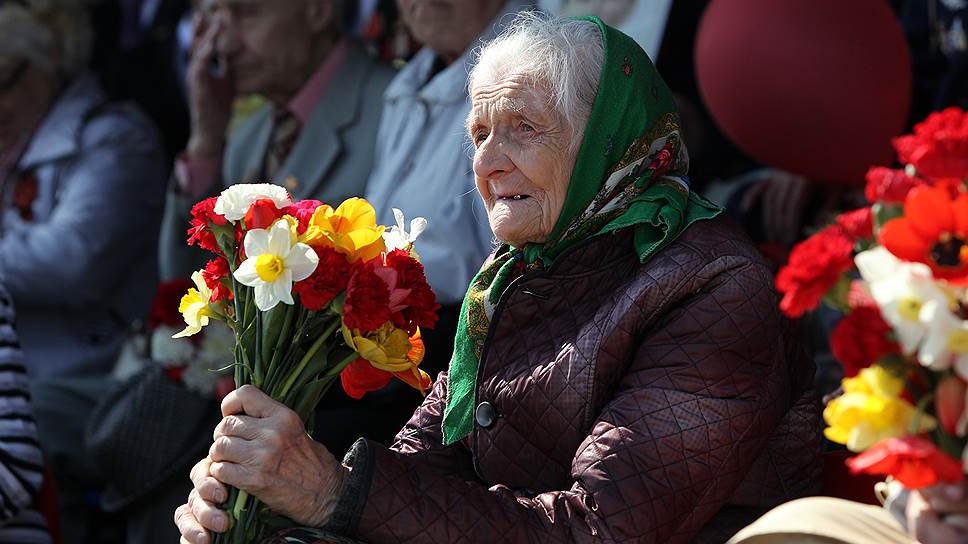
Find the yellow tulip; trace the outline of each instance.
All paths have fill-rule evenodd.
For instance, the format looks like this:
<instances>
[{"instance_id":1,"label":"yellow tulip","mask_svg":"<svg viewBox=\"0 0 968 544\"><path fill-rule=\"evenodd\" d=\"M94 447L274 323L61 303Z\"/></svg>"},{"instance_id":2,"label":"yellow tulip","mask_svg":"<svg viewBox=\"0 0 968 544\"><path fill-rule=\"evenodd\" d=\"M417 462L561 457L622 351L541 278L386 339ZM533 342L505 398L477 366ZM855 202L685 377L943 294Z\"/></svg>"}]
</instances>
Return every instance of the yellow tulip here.
<instances>
[{"instance_id":1,"label":"yellow tulip","mask_svg":"<svg viewBox=\"0 0 968 544\"><path fill-rule=\"evenodd\" d=\"M328 246L345 255L352 262L359 260L368 260L376 257L385 250L383 235L385 227L377 225L375 210L367 201L361 198L349 198L334 210L328 205L319 206L313 214L306 230L302 237L302 241L311 246Z\"/></svg>"},{"instance_id":2,"label":"yellow tulip","mask_svg":"<svg viewBox=\"0 0 968 544\"><path fill-rule=\"evenodd\" d=\"M425 349L419 330L409 338L407 332L388 322L376 330L363 336L359 330L350 330L344 325L342 330L346 343L375 368L388 372L416 389L423 391L428 388L431 382L429 375L418 367L423 358Z\"/></svg>"},{"instance_id":3,"label":"yellow tulip","mask_svg":"<svg viewBox=\"0 0 968 544\"><path fill-rule=\"evenodd\" d=\"M822 415L829 426L824 432L825 436L834 442L846 445L851 451L861 452L883 439L930 431L936 426L936 420L927 414L918 414L917 428L912 430L911 426L916 416L916 408L899 396L903 388L903 380L876 365L862 370L857 376L843 379L844 394L829 402Z\"/></svg>"}]
</instances>

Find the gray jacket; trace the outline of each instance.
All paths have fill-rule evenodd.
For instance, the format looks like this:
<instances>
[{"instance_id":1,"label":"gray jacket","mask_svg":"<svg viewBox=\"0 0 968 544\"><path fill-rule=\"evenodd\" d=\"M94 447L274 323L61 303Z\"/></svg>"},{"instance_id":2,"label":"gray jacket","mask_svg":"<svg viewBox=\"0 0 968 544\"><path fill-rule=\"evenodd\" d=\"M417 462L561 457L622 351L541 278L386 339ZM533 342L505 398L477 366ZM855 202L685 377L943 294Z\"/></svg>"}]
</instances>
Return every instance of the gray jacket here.
<instances>
[{"instance_id":1,"label":"gray jacket","mask_svg":"<svg viewBox=\"0 0 968 544\"><path fill-rule=\"evenodd\" d=\"M222 182L210 191L212 196L234 183L271 181L286 186L295 200L317 199L335 206L348 197L361 196L374 161L374 151L382 104L382 93L394 74L393 70L369 57L360 45L351 44L342 63L335 72L328 87L315 107L288 157L272 180L260 179L272 129L272 106L267 104L238 126L229 137L222 165ZM186 245L186 235L191 207L197 201L178 192L174 182L169 191L161 244L162 278L188 278L192 271L201 267L210 256ZM298 181L295 185L284 184L289 177Z\"/></svg>"},{"instance_id":2,"label":"gray jacket","mask_svg":"<svg viewBox=\"0 0 968 544\"><path fill-rule=\"evenodd\" d=\"M97 375L111 370L131 321L147 315L157 282L157 239L164 198L165 162L161 144L153 124L131 106L109 104L93 75L80 76L62 92L33 136L4 190L0 225L0 276L17 305L20 339L24 349L26 365L32 378L69 375ZM32 218L25 219L23 213L11 206L13 186L28 175L36 178L37 194L31 205Z\"/></svg>"}]
</instances>

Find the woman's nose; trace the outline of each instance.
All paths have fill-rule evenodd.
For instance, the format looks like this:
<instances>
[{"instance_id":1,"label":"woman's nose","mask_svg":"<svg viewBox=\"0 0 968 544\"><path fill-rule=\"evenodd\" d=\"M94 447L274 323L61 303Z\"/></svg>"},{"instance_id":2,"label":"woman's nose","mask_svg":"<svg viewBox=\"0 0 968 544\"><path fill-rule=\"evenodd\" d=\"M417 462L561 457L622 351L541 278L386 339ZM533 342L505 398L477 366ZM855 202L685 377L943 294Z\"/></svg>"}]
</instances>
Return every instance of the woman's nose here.
<instances>
[{"instance_id":1,"label":"woman's nose","mask_svg":"<svg viewBox=\"0 0 968 544\"><path fill-rule=\"evenodd\" d=\"M514 164L507 154L506 145L498 136L492 133L476 150L473 165L475 176L482 179L499 179L514 170Z\"/></svg>"}]
</instances>

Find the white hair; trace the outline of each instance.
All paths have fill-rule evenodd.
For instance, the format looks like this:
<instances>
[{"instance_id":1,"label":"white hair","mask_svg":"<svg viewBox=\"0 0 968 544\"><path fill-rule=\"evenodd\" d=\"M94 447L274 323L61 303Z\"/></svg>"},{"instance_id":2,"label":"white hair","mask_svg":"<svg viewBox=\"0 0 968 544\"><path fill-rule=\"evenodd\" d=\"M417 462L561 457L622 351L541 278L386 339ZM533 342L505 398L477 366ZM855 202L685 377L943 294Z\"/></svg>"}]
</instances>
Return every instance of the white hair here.
<instances>
[{"instance_id":1,"label":"white hair","mask_svg":"<svg viewBox=\"0 0 968 544\"><path fill-rule=\"evenodd\" d=\"M483 45L477 54L476 64L469 74L468 87L471 94L477 84L512 76L524 76L531 84L546 89L551 96L551 105L572 130L573 145L578 145L597 93L604 56L603 36L597 25L591 21L559 18L534 11L526 11L517 15L508 27L492 41Z\"/></svg>"},{"instance_id":2,"label":"white hair","mask_svg":"<svg viewBox=\"0 0 968 544\"><path fill-rule=\"evenodd\" d=\"M85 5L85 0L24 0L20 2L5 2L0 7L0 55L25 58L35 67L49 73L70 78L81 72L87 65L90 58L93 36Z\"/></svg>"}]
</instances>

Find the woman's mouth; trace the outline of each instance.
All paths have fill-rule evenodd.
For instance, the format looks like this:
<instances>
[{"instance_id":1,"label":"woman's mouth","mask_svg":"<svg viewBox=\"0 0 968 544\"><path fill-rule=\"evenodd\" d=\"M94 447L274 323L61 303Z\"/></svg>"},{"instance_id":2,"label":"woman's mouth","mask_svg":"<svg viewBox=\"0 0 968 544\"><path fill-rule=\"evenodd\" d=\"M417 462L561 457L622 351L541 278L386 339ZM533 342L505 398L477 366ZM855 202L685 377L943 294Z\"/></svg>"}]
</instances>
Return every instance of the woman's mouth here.
<instances>
[{"instance_id":1,"label":"woman's mouth","mask_svg":"<svg viewBox=\"0 0 968 544\"><path fill-rule=\"evenodd\" d=\"M516 194L514 195L500 196L499 195L498 200L521 200L526 199L531 197L528 195L520 194Z\"/></svg>"}]
</instances>

